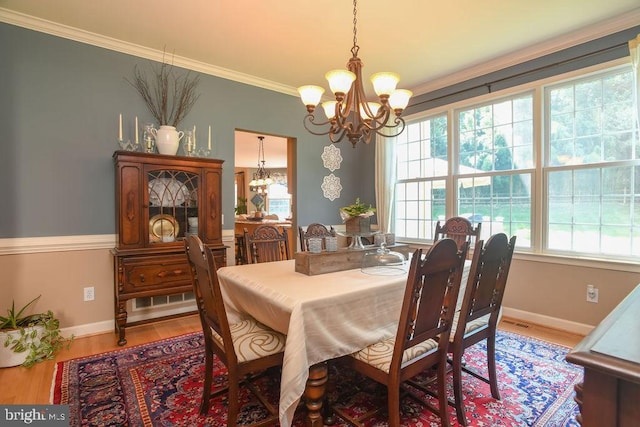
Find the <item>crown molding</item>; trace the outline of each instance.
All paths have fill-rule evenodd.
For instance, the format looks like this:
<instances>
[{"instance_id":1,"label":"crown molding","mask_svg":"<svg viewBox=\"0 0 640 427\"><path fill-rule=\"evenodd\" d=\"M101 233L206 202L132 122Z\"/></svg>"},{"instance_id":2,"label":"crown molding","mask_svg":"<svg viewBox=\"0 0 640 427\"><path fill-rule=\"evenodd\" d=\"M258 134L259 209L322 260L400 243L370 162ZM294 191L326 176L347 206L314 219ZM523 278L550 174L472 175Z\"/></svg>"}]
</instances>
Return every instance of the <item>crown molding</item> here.
<instances>
[{"instance_id":1,"label":"crown molding","mask_svg":"<svg viewBox=\"0 0 640 427\"><path fill-rule=\"evenodd\" d=\"M512 66L599 38L637 25L640 21L640 7L631 12L597 24L536 45L531 46L460 71L430 81L413 89L414 95L420 95ZM0 7L0 21L47 34L155 61L162 62L165 52L145 47L28 15ZM173 56L173 63L178 66L221 78L262 88L297 97L297 89L293 87L221 67L179 56Z\"/></svg>"},{"instance_id":2,"label":"crown molding","mask_svg":"<svg viewBox=\"0 0 640 427\"><path fill-rule=\"evenodd\" d=\"M431 81L414 89L414 96L424 94L510 67L550 54L618 32L631 28L640 24L640 7L631 12L586 28L581 29L539 44L533 45L528 47L477 65L458 72L453 73Z\"/></svg>"},{"instance_id":3,"label":"crown molding","mask_svg":"<svg viewBox=\"0 0 640 427\"><path fill-rule=\"evenodd\" d=\"M94 33L24 14L0 7L0 21L28 29L63 38L130 55L155 61L162 62L165 55L163 51L152 49L117 39ZM221 78L298 97L296 88L236 71L212 65L180 56L172 56L172 63L177 66Z\"/></svg>"}]
</instances>

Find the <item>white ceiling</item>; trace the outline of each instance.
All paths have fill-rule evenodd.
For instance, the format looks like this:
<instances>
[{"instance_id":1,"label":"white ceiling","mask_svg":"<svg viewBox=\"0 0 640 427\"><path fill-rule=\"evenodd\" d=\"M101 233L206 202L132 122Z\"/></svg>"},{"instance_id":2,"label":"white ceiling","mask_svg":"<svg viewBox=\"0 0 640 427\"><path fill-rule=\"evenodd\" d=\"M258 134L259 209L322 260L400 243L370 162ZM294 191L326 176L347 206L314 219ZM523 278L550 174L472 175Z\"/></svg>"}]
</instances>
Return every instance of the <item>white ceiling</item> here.
<instances>
[{"instance_id":1,"label":"white ceiling","mask_svg":"<svg viewBox=\"0 0 640 427\"><path fill-rule=\"evenodd\" d=\"M248 168L257 168L258 164L258 136L264 136L264 152L265 166L267 169L282 168L287 168L287 139L273 136L237 131L235 133L235 167Z\"/></svg>"},{"instance_id":2,"label":"white ceiling","mask_svg":"<svg viewBox=\"0 0 640 427\"><path fill-rule=\"evenodd\" d=\"M329 90L323 75L327 70L346 67L353 41L353 4L347 0L108 0L0 0L0 21L22 26L160 61L165 50L177 64L207 73L296 95L296 87L305 84L319 84ZM640 0L453 0L443 1L411 0L361 0L358 6L357 21L359 55L365 66L363 73L366 80L376 71L395 71L401 76L399 87L409 89L418 94L451 84L640 24ZM251 165L257 162L257 141ZM265 139L265 154L268 164L267 143Z\"/></svg>"}]
</instances>

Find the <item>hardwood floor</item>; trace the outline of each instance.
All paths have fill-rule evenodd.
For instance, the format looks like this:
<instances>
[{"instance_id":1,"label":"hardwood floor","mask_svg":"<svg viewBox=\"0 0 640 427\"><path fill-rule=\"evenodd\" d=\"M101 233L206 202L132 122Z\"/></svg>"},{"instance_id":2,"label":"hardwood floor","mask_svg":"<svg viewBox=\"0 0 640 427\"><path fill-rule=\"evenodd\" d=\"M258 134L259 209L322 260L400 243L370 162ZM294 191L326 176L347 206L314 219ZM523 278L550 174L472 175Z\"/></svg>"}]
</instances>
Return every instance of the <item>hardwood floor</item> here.
<instances>
[{"instance_id":1,"label":"hardwood floor","mask_svg":"<svg viewBox=\"0 0 640 427\"><path fill-rule=\"evenodd\" d=\"M0 404L48 404L55 362L121 349L117 344L117 336L111 332L87 337L76 338L69 349L61 351L53 361L40 362L31 368L16 367L10 368L0 368L0 398ZM186 317L158 322L127 329L126 337L128 342L127 346L132 346L201 330L200 322L196 314ZM575 346L583 337L575 334L526 323L505 317L501 321L499 329L518 333L569 347Z\"/></svg>"}]
</instances>

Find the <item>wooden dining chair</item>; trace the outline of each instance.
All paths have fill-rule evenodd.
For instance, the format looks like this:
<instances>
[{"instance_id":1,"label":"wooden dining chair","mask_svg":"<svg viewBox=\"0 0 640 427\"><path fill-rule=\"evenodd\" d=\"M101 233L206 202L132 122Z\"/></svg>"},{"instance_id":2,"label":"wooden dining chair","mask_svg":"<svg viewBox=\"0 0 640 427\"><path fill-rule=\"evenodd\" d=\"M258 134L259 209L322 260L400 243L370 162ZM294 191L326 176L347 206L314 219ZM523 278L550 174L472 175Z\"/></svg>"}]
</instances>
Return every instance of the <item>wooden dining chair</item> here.
<instances>
[{"instance_id":1,"label":"wooden dining chair","mask_svg":"<svg viewBox=\"0 0 640 427\"><path fill-rule=\"evenodd\" d=\"M336 237L336 233L333 227L328 228L324 225L319 223L313 223L308 225L305 232L302 226L299 226L299 235L300 239L301 251L309 251L309 238L323 238L322 248L326 249L324 238L328 236Z\"/></svg>"},{"instance_id":2,"label":"wooden dining chair","mask_svg":"<svg viewBox=\"0 0 640 427\"><path fill-rule=\"evenodd\" d=\"M459 425L467 426L462 393L462 383L461 376L463 371L489 384L492 396L496 399L500 399L497 381L495 358L495 342L497 326L505 288L515 245L516 237L514 236L509 240L504 232L491 236L483 247L483 241L479 240L476 244L467 283L465 289L461 308L455 315L449 341L450 362L453 368L454 401ZM486 340L488 379L477 372L464 365L462 359L465 349L474 345L482 340Z\"/></svg>"},{"instance_id":3,"label":"wooden dining chair","mask_svg":"<svg viewBox=\"0 0 640 427\"><path fill-rule=\"evenodd\" d=\"M455 242L451 239L441 239L422 258L422 250L416 250L411 261L396 336L374 344L341 359L342 362L387 387L388 391L387 401L389 426L396 427L400 426L400 391L402 382L433 366L437 369L438 397L439 403L438 408L410 393L408 394L440 416L442 425L449 426L449 421L445 379L447 364L447 348L468 244L463 245L463 250L459 251ZM349 420L357 425L362 425L363 419ZM338 414L344 416L338 407L333 407ZM363 418L367 418L374 414L366 414Z\"/></svg>"},{"instance_id":4,"label":"wooden dining chair","mask_svg":"<svg viewBox=\"0 0 640 427\"><path fill-rule=\"evenodd\" d=\"M466 242L473 246L480 238L481 228L482 223L478 223L475 228L469 219L462 217L452 217L448 219L441 225L441 221L438 221L435 228L434 238L434 242L444 238L450 238L455 241L459 248ZM471 252L468 252L468 257L471 257Z\"/></svg>"},{"instance_id":5,"label":"wooden dining chair","mask_svg":"<svg viewBox=\"0 0 640 427\"><path fill-rule=\"evenodd\" d=\"M205 248L198 236L190 235L184 240L187 257L191 268L192 280L205 341L205 375L200 412L203 416L208 413L211 398L228 390L228 409L227 426L236 426L240 407L239 390L240 383L244 381L247 386L270 412L270 416L251 425L257 427L278 423L278 407L274 408L250 382L257 377L250 375L264 372L267 368L282 366L286 337L250 318L234 324L229 324L219 283L214 257L210 250ZM228 371L227 387L211 393L214 356L224 363Z\"/></svg>"},{"instance_id":6,"label":"wooden dining chair","mask_svg":"<svg viewBox=\"0 0 640 427\"><path fill-rule=\"evenodd\" d=\"M280 232L275 226L269 225L258 226L251 234L245 227L244 234L248 263L259 263L286 260L290 259L290 251L288 237L286 231Z\"/></svg>"}]
</instances>

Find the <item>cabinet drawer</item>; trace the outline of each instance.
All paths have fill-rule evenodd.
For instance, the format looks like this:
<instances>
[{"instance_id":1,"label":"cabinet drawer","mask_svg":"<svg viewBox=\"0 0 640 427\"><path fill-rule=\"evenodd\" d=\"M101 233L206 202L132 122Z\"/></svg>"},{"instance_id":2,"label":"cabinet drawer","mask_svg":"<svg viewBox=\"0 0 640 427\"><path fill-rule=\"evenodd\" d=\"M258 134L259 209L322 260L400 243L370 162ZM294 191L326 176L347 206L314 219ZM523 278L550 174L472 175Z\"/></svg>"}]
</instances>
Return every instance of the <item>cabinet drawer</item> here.
<instances>
[{"instance_id":1,"label":"cabinet drawer","mask_svg":"<svg viewBox=\"0 0 640 427\"><path fill-rule=\"evenodd\" d=\"M153 257L129 257L121 259L122 285L121 293L133 293L161 289L168 290L175 287L188 286L192 285L188 262L185 254L166 255Z\"/></svg>"}]
</instances>

